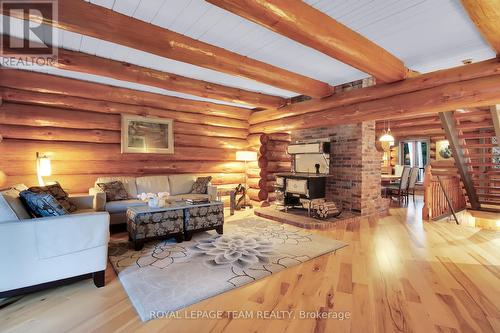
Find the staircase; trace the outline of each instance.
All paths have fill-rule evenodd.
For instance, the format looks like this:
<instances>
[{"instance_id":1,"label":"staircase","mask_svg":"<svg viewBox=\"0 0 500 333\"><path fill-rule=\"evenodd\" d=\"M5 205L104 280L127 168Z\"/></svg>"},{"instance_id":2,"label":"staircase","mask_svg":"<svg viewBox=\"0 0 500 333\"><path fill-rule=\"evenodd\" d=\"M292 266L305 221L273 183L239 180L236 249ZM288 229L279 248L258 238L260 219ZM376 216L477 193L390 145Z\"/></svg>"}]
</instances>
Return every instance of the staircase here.
<instances>
[{"instance_id":1,"label":"staircase","mask_svg":"<svg viewBox=\"0 0 500 333\"><path fill-rule=\"evenodd\" d=\"M495 210L500 209L500 148L498 139L500 130L499 125L500 106L488 107L454 111L440 114L441 123L445 131L447 139L450 143L455 159L455 164L460 174L464 190L467 196L469 206L474 209L489 210Z\"/></svg>"}]
</instances>

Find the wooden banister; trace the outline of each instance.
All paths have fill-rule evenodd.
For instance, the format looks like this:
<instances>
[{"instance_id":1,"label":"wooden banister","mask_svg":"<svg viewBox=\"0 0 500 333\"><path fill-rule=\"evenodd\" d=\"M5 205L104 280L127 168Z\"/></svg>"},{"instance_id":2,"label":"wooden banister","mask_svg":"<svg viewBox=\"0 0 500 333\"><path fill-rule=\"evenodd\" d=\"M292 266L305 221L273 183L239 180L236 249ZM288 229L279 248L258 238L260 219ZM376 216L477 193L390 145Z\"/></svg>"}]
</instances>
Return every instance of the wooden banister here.
<instances>
[{"instance_id":1,"label":"wooden banister","mask_svg":"<svg viewBox=\"0 0 500 333\"><path fill-rule=\"evenodd\" d=\"M424 205L422 209L422 217L426 220L435 220L449 215L453 213L453 211L459 211L466 208L466 201L462 189L459 176L446 176L440 175L441 185L437 177L432 175L432 168L430 165L426 167L424 182ZM445 191L453 209L451 209L447 202Z\"/></svg>"}]
</instances>

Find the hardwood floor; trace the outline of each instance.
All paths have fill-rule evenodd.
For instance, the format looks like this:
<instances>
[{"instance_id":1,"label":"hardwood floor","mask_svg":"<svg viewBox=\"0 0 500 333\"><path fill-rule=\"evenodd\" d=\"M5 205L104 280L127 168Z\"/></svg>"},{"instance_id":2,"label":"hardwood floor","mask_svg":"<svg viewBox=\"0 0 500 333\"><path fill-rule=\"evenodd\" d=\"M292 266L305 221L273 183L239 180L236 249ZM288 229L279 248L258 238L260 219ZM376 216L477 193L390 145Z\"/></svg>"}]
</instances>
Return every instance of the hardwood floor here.
<instances>
[{"instance_id":1,"label":"hardwood floor","mask_svg":"<svg viewBox=\"0 0 500 333\"><path fill-rule=\"evenodd\" d=\"M259 318L241 319L242 312L233 312L233 318L226 313L222 319L158 319L142 324L112 268L108 266L105 288L97 289L90 280L26 296L0 310L0 331L5 332L203 332L449 332L500 332L500 232L487 231L445 222L421 223L421 200L415 205L410 202L409 207L391 209L391 216L378 220L364 220L359 223L341 224L335 229L327 231L312 231L327 237L347 241L350 245L334 253L322 256L259 281L206 300L187 308L190 314L198 310L218 311L271 311L275 314L290 310L298 318L301 311L318 311L327 315L349 315L350 319L267 319ZM230 221L251 212L236 214Z\"/></svg>"}]
</instances>

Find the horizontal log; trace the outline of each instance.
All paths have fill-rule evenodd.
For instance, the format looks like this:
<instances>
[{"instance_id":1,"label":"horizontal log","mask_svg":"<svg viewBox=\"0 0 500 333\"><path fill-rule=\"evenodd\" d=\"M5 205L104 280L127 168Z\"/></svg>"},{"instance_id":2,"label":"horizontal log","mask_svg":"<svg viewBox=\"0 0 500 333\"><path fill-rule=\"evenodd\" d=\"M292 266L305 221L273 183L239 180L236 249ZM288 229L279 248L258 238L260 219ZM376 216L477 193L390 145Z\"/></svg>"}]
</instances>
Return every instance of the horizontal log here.
<instances>
[{"instance_id":1,"label":"horizontal log","mask_svg":"<svg viewBox=\"0 0 500 333\"><path fill-rule=\"evenodd\" d=\"M287 149L289 145L289 142L283 141L270 141L266 146L266 150L269 151L287 152Z\"/></svg>"},{"instance_id":2,"label":"horizontal log","mask_svg":"<svg viewBox=\"0 0 500 333\"><path fill-rule=\"evenodd\" d=\"M119 131L121 128L121 120L119 115L105 114L99 114L90 112L78 111L61 111L58 109L45 107L24 105L9 103L3 103L0 107L0 123L12 125L40 126L69 128L82 129L98 129Z\"/></svg>"},{"instance_id":3,"label":"horizontal log","mask_svg":"<svg viewBox=\"0 0 500 333\"><path fill-rule=\"evenodd\" d=\"M250 147L251 146L260 146L267 143L268 141L268 136L264 134L260 133L255 133L257 134L252 134L247 137L247 139Z\"/></svg>"},{"instance_id":4,"label":"horizontal log","mask_svg":"<svg viewBox=\"0 0 500 333\"><path fill-rule=\"evenodd\" d=\"M264 156L269 161L281 161L290 162L292 157L285 152L271 151L267 151Z\"/></svg>"},{"instance_id":5,"label":"horizontal log","mask_svg":"<svg viewBox=\"0 0 500 333\"><path fill-rule=\"evenodd\" d=\"M248 196L251 200L260 201L266 200L268 196L268 191L263 189L254 189L250 188L248 189L247 190L247 194Z\"/></svg>"},{"instance_id":6,"label":"horizontal log","mask_svg":"<svg viewBox=\"0 0 500 333\"><path fill-rule=\"evenodd\" d=\"M8 107L14 105L20 105L25 108L38 108L59 114L70 113L77 111L85 111L102 113L107 114L129 114L167 118L187 123L210 125L215 126L237 128L244 129L248 128L248 124L246 120L235 119L226 117L207 115L200 116L199 114L194 113L168 110L164 110L148 107L135 106L117 103L106 103L107 108L100 107L101 101L92 101L80 99L79 104L68 104L43 103L30 103L25 99L17 100L3 97L4 106ZM30 104L30 106L24 105Z\"/></svg>"},{"instance_id":7,"label":"horizontal log","mask_svg":"<svg viewBox=\"0 0 500 333\"><path fill-rule=\"evenodd\" d=\"M240 162L208 161L156 161L153 163L146 161L135 160L124 163L117 161L113 161L99 160L95 161L83 160L52 160L51 162L53 175L89 174L124 174L128 173L135 174L165 174L188 173L240 173L244 172L244 165ZM36 164L34 161L20 160L11 160L5 159L0 162L0 168L9 176L18 176L23 175L36 174Z\"/></svg>"},{"instance_id":8,"label":"horizontal log","mask_svg":"<svg viewBox=\"0 0 500 333\"><path fill-rule=\"evenodd\" d=\"M375 86L336 93L329 97L321 99L315 99L289 105L277 110L267 110L253 113L249 120L250 124L255 124L267 122L271 119L275 120L313 113L329 109L356 104L373 100L382 99L392 96L406 94L417 91L428 89L461 81L471 80L500 74L500 58L492 59L468 65L432 72L397 82L385 84L378 84ZM352 113L354 109L344 108ZM459 106L448 110L464 107L465 106ZM402 118L406 115L401 114ZM490 103L486 103L482 105L487 105ZM262 133L267 132L261 130Z\"/></svg>"},{"instance_id":9,"label":"horizontal log","mask_svg":"<svg viewBox=\"0 0 500 333\"><path fill-rule=\"evenodd\" d=\"M0 125L0 135L5 139L37 140L48 141L82 142L93 143L110 143L121 144L120 132L116 131L96 130L74 129L50 127L27 126L7 125ZM210 137L193 135L175 134L175 147L204 147L211 148L242 149L246 148L246 140L240 139Z\"/></svg>"},{"instance_id":10,"label":"horizontal log","mask_svg":"<svg viewBox=\"0 0 500 333\"><path fill-rule=\"evenodd\" d=\"M247 183L250 188L254 188L256 189L260 188L260 185L259 185L262 179L260 178L248 178L247 181Z\"/></svg>"},{"instance_id":11,"label":"horizontal log","mask_svg":"<svg viewBox=\"0 0 500 333\"><path fill-rule=\"evenodd\" d=\"M390 119L399 115L412 116L416 115L433 114L463 107L474 107L500 103L500 74L487 77L452 83L433 88L379 99L330 109L266 122L250 126L250 133L273 132L280 132L308 128L320 127L374 120Z\"/></svg>"},{"instance_id":12,"label":"horizontal log","mask_svg":"<svg viewBox=\"0 0 500 333\"><path fill-rule=\"evenodd\" d=\"M288 133L269 133L271 134L267 134L269 141L291 141L291 135Z\"/></svg>"},{"instance_id":13,"label":"horizontal log","mask_svg":"<svg viewBox=\"0 0 500 333\"><path fill-rule=\"evenodd\" d=\"M252 111L250 109L213 103L197 101L147 92L95 83L52 75L13 69L7 69L3 68L0 78L0 86L28 91L68 96L67 99L62 99L67 106L76 101L69 96L78 97L94 100L112 102L123 104L129 104L141 107L145 106L162 109L199 113L210 115L215 115L244 120L248 119ZM57 102L58 99L61 100L61 96L45 96L24 94L16 97L13 91L9 91L10 98L18 98L26 97L32 101L41 100ZM102 102L105 106L106 102Z\"/></svg>"},{"instance_id":14,"label":"horizontal log","mask_svg":"<svg viewBox=\"0 0 500 333\"><path fill-rule=\"evenodd\" d=\"M4 139L0 144L0 156L6 160L20 160L35 161L36 152L47 153L55 160L118 161L149 161L149 164L154 161L235 161L235 150L198 147L175 147L174 154L152 154L132 153L122 154L120 144L73 143L69 144L61 142ZM238 163L243 165L243 161Z\"/></svg>"},{"instance_id":15,"label":"horizontal log","mask_svg":"<svg viewBox=\"0 0 500 333\"><path fill-rule=\"evenodd\" d=\"M392 130L396 128L405 127L422 126L434 124L440 124L439 117L435 116L428 116L420 117L416 117L409 118L398 120L390 121L389 124L386 120L378 121L377 120L376 127L377 130L385 130L388 126Z\"/></svg>"},{"instance_id":16,"label":"horizontal log","mask_svg":"<svg viewBox=\"0 0 500 333\"><path fill-rule=\"evenodd\" d=\"M193 95L208 98L230 102L270 108L280 107L286 103L285 99L277 96L273 96L226 86L182 76L175 74L139 66L132 64L99 57L79 52L59 49L57 60L54 64L54 66L62 69L103 76L119 80L132 82Z\"/></svg>"},{"instance_id":17,"label":"horizontal log","mask_svg":"<svg viewBox=\"0 0 500 333\"><path fill-rule=\"evenodd\" d=\"M250 188L257 189L265 189L270 192L275 190L274 189L274 181L268 181L267 179L259 178L248 178L247 182Z\"/></svg>"},{"instance_id":18,"label":"horizontal log","mask_svg":"<svg viewBox=\"0 0 500 333\"><path fill-rule=\"evenodd\" d=\"M247 141L243 139L232 138L228 138L210 137L203 135L194 135L178 134L174 134L175 142L175 146L199 147L220 148L232 149L239 150L243 150L247 148Z\"/></svg>"},{"instance_id":19,"label":"horizontal log","mask_svg":"<svg viewBox=\"0 0 500 333\"><path fill-rule=\"evenodd\" d=\"M442 128L440 124L433 124L429 125L412 126L406 127L391 127L391 134L397 138L408 137L413 136L417 136L421 135L422 136L435 135L444 134L444 130ZM383 134L383 130L379 129L376 132L377 138Z\"/></svg>"},{"instance_id":20,"label":"horizontal log","mask_svg":"<svg viewBox=\"0 0 500 333\"><path fill-rule=\"evenodd\" d=\"M10 103L5 103L0 106L0 123L11 125L39 126L50 127L57 127L79 129L96 129L121 131L121 116L114 114L103 114L91 112L73 110L66 112L59 112L60 109L46 107L25 105ZM174 134L186 134L246 139L248 131L245 129L222 127L207 125L191 124L175 121L174 124ZM85 119L85 121L80 120Z\"/></svg>"},{"instance_id":21,"label":"horizontal log","mask_svg":"<svg viewBox=\"0 0 500 333\"><path fill-rule=\"evenodd\" d=\"M257 168L251 168L249 165L246 171L248 177L255 178L266 178L267 176L267 171L263 169Z\"/></svg>"},{"instance_id":22,"label":"horizontal log","mask_svg":"<svg viewBox=\"0 0 500 333\"><path fill-rule=\"evenodd\" d=\"M174 122L174 134L183 134L202 135L212 137L216 137L245 139L248 134L248 130L244 129L231 128L214 126L206 125L202 125L190 124L179 122Z\"/></svg>"},{"instance_id":23,"label":"horizontal log","mask_svg":"<svg viewBox=\"0 0 500 333\"><path fill-rule=\"evenodd\" d=\"M103 143L112 143L119 144L121 141L120 132L114 131L87 129L75 129L51 127L28 126L8 125L0 125L0 135L5 139L39 140L48 141L63 141L80 142Z\"/></svg>"},{"instance_id":24,"label":"horizontal log","mask_svg":"<svg viewBox=\"0 0 500 333\"><path fill-rule=\"evenodd\" d=\"M267 171L270 172L290 172L291 170L291 163L289 162L280 162L270 161L269 163L268 161Z\"/></svg>"},{"instance_id":25,"label":"horizontal log","mask_svg":"<svg viewBox=\"0 0 500 333\"><path fill-rule=\"evenodd\" d=\"M62 187L70 193L88 193L88 189L94 186L94 184L98 177L105 176L113 176L109 174L74 174L70 175L54 175L44 178L45 182L58 181L62 186ZM242 179L244 182L244 174L240 173L236 174L227 173L221 174L216 173L206 174L200 173L199 176L211 175L213 177L212 182L214 185L221 186L226 186L226 184L230 185L232 183L241 183ZM34 186L38 185L38 180L36 175L30 175L8 176L6 184L3 186L6 188L18 184L24 184L28 186ZM126 175L135 177L145 175L143 174L120 174L116 176Z\"/></svg>"},{"instance_id":26,"label":"horizontal log","mask_svg":"<svg viewBox=\"0 0 500 333\"><path fill-rule=\"evenodd\" d=\"M260 156L259 158L258 156L258 159L257 164L258 168L265 169L267 169L268 161L265 157Z\"/></svg>"}]
</instances>

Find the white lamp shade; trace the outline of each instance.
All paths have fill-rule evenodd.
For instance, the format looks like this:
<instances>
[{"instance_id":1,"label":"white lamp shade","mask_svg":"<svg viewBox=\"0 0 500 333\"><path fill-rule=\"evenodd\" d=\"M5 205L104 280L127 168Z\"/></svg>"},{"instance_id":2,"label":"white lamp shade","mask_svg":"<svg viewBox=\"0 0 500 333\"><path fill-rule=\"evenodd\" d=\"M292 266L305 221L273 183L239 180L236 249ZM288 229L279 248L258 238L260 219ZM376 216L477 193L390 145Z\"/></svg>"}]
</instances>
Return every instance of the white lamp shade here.
<instances>
[{"instance_id":1,"label":"white lamp shade","mask_svg":"<svg viewBox=\"0 0 500 333\"><path fill-rule=\"evenodd\" d=\"M41 157L39 158L38 159L38 175L46 177L47 176L51 176L52 171L51 168L51 162L50 158L46 157Z\"/></svg>"},{"instance_id":2,"label":"white lamp shade","mask_svg":"<svg viewBox=\"0 0 500 333\"><path fill-rule=\"evenodd\" d=\"M395 140L394 137L389 133L391 132L386 132L386 133L382 135L379 139L380 142L385 143L389 143L390 146L394 145Z\"/></svg>"},{"instance_id":3,"label":"white lamp shade","mask_svg":"<svg viewBox=\"0 0 500 333\"><path fill-rule=\"evenodd\" d=\"M236 154L236 160L241 161L256 161L257 159L257 152L253 151L237 151Z\"/></svg>"}]
</instances>

